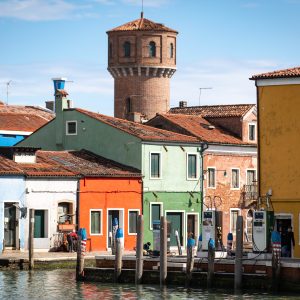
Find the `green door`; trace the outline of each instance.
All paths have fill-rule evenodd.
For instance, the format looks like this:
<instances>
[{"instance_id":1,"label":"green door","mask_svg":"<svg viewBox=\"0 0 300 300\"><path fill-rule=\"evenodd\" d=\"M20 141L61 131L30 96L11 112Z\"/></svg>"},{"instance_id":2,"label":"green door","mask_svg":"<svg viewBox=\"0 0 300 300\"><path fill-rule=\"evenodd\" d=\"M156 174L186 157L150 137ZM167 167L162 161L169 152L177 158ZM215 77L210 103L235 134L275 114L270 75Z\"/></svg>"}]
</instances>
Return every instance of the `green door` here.
<instances>
[{"instance_id":1,"label":"green door","mask_svg":"<svg viewBox=\"0 0 300 300\"><path fill-rule=\"evenodd\" d=\"M35 214L34 231L34 238L44 238L45 236L45 225L44 227L45 221L45 211L43 210L35 210Z\"/></svg>"},{"instance_id":2,"label":"green door","mask_svg":"<svg viewBox=\"0 0 300 300\"><path fill-rule=\"evenodd\" d=\"M181 245L183 245L183 239L182 220L182 213L178 212L167 212L167 220L170 221L171 225L170 247L171 246L177 246L175 232L177 229L179 236Z\"/></svg>"}]
</instances>

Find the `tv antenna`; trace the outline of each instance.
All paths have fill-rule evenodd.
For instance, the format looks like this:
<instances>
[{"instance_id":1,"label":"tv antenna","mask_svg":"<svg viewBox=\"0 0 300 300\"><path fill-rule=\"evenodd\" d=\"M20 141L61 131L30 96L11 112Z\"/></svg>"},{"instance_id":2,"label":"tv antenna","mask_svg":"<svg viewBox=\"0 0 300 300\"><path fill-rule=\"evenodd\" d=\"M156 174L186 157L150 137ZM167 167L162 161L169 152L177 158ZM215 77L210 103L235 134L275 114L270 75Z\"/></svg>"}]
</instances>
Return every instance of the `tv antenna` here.
<instances>
[{"instance_id":1,"label":"tv antenna","mask_svg":"<svg viewBox=\"0 0 300 300\"><path fill-rule=\"evenodd\" d=\"M9 92L9 88L11 85L13 81L12 80L8 80L10 81L4 82L1 83L6 85L6 103L8 106Z\"/></svg>"},{"instance_id":2,"label":"tv antenna","mask_svg":"<svg viewBox=\"0 0 300 300\"><path fill-rule=\"evenodd\" d=\"M199 107L200 105L201 94L202 90L212 89L212 87L200 87L199 90Z\"/></svg>"}]
</instances>

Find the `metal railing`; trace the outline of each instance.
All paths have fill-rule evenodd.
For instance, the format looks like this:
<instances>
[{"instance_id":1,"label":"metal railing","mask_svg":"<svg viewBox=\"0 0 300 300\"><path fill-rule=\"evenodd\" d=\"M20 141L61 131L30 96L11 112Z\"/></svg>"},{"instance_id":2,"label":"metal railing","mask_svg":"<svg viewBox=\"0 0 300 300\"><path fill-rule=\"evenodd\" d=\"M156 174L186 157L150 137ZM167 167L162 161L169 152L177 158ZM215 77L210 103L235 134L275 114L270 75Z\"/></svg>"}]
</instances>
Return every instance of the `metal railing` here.
<instances>
[{"instance_id":1,"label":"metal railing","mask_svg":"<svg viewBox=\"0 0 300 300\"><path fill-rule=\"evenodd\" d=\"M251 206L254 204L256 204L258 197L258 186L255 182L254 184L246 185L243 186L241 190L240 202L240 206L244 208L246 208Z\"/></svg>"}]
</instances>

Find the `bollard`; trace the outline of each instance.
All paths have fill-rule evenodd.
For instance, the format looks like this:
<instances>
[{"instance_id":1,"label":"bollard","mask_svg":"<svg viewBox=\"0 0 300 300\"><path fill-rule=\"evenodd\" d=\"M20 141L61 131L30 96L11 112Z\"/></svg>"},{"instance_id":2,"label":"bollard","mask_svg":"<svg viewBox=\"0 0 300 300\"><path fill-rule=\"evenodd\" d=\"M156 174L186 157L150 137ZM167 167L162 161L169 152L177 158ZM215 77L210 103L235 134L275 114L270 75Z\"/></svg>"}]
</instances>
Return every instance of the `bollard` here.
<instances>
[{"instance_id":1,"label":"bollard","mask_svg":"<svg viewBox=\"0 0 300 300\"><path fill-rule=\"evenodd\" d=\"M243 247L243 216L239 216L237 217L236 228L236 241L235 262L235 267L234 284L234 288L236 292L239 292L242 288L242 267Z\"/></svg>"},{"instance_id":2,"label":"bollard","mask_svg":"<svg viewBox=\"0 0 300 300\"><path fill-rule=\"evenodd\" d=\"M232 249L233 239L233 235L232 233L228 233L227 238L227 250L226 248L227 252L227 256L231 256L232 254Z\"/></svg>"},{"instance_id":3,"label":"bollard","mask_svg":"<svg viewBox=\"0 0 300 300\"><path fill-rule=\"evenodd\" d=\"M115 255L116 253L116 233L119 226L118 225L118 220L117 218L113 218L112 225L112 232L111 245L112 255Z\"/></svg>"},{"instance_id":4,"label":"bollard","mask_svg":"<svg viewBox=\"0 0 300 300\"><path fill-rule=\"evenodd\" d=\"M176 241L178 249L178 253L181 257L182 254L181 243L180 244L179 234L177 230L175 232Z\"/></svg>"},{"instance_id":5,"label":"bollard","mask_svg":"<svg viewBox=\"0 0 300 300\"><path fill-rule=\"evenodd\" d=\"M115 258L115 264L114 279L115 283L118 283L119 281L122 270L122 265L123 239L123 230L120 228L118 228L116 232L115 246L116 251Z\"/></svg>"},{"instance_id":6,"label":"bollard","mask_svg":"<svg viewBox=\"0 0 300 300\"><path fill-rule=\"evenodd\" d=\"M136 249L136 265L135 282L136 284L140 284L142 280L143 272L143 250L144 230L144 224L143 215L139 215L138 217L137 224L137 230Z\"/></svg>"},{"instance_id":7,"label":"bollard","mask_svg":"<svg viewBox=\"0 0 300 300\"><path fill-rule=\"evenodd\" d=\"M276 292L278 292L280 284L280 266L281 246L281 237L279 232L274 230L271 235L272 247L272 290Z\"/></svg>"},{"instance_id":8,"label":"bollard","mask_svg":"<svg viewBox=\"0 0 300 300\"><path fill-rule=\"evenodd\" d=\"M194 265L194 255L195 241L193 238L189 237L187 243L187 257L186 274L186 287L189 287L190 283L192 279L192 272Z\"/></svg>"},{"instance_id":9,"label":"bollard","mask_svg":"<svg viewBox=\"0 0 300 300\"><path fill-rule=\"evenodd\" d=\"M29 268L31 271L34 267L34 227L35 215L35 211L34 209L30 209L29 214Z\"/></svg>"},{"instance_id":10,"label":"bollard","mask_svg":"<svg viewBox=\"0 0 300 300\"><path fill-rule=\"evenodd\" d=\"M160 220L160 285L162 286L166 284L167 276L167 224L166 217L162 216Z\"/></svg>"},{"instance_id":11,"label":"bollard","mask_svg":"<svg viewBox=\"0 0 300 300\"><path fill-rule=\"evenodd\" d=\"M207 283L207 287L208 289L212 288L213 284L214 276L214 268L215 250L215 244L214 240L210 238L208 242L208 266Z\"/></svg>"}]
</instances>

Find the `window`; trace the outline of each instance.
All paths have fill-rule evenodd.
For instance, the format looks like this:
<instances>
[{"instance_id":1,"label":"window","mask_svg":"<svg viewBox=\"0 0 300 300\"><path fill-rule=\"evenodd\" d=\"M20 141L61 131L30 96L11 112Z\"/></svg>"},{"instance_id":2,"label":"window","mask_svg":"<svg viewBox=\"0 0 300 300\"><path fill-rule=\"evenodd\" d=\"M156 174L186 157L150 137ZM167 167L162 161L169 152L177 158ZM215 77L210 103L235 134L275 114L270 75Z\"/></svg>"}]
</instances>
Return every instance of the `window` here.
<instances>
[{"instance_id":1,"label":"window","mask_svg":"<svg viewBox=\"0 0 300 300\"><path fill-rule=\"evenodd\" d=\"M151 171L150 178L160 178L161 176L161 172L160 167L161 169L160 153L151 153L151 165L150 167Z\"/></svg>"},{"instance_id":2,"label":"window","mask_svg":"<svg viewBox=\"0 0 300 300\"><path fill-rule=\"evenodd\" d=\"M151 203L150 206L150 229L152 229L153 223L155 221L160 221L160 218L162 214L160 213L162 212L161 208L161 204L155 203Z\"/></svg>"},{"instance_id":3,"label":"window","mask_svg":"<svg viewBox=\"0 0 300 300\"><path fill-rule=\"evenodd\" d=\"M77 121L67 121L66 124L66 134L69 135L77 135Z\"/></svg>"},{"instance_id":4,"label":"window","mask_svg":"<svg viewBox=\"0 0 300 300\"><path fill-rule=\"evenodd\" d=\"M172 42L170 45L170 50L169 48L170 52L170 58L173 58L174 56L174 46Z\"/></svg>"},{"instance_id":5,"label":"window","mask_svg":"<svg viewBox=\"0 0 300 300\"><path fill-rule=\"evenodd\" d=\"M149 44L149 57L156 57L156 46L155 42L151 41Z\"/></svg>"},{"instance_id":6,"label":"window","mask_svg":"<svg viewBox=\"0 0 300 300\"><path fill-rule=\"evenodd\" d=\"M132 111L131 106L131 98L129 97L127 98L126 99L126 110L127 114L131 112Z\"/></svg>"},{"instance_id":7,"label":"window","mask_svg":"<svg viewBox=\"0 0 300 300\"><path fill-rule=\"evenodd\" d=\"M240 182L239 169L232 169L231 188L236 189L240 188L239 187Z\"/></svg>"},{"instance_id":8,"label":"window","mask_svg":"<svg viewBox=\"0 0 300 300\"><path fill-rule=\"evenodd\" d=\"M102 210L91 210L90 213L90 234L93 235L98 235L102 234Z\"/></svg>"},{"instance_id":9,"label":"window","mask_svg":"<svg viewBox=\"0 0 300 300\"><path fill-rule=\"evenodd\" d=\"M236 235L236 228L237 218L239 214L239 209L230 209L230 232L234 235Z\"/></svg>"},{"instance_id":10,"label":"window","mask_svg":"<svg viewBox=\"0 0 300 300\"><path fill-rule=\"evenodd\" d=\"M126 41L123 45L124 53L124 57L130 57L131 55L131 46L130 42Z\"/></svg>"},{"instance_id":11,"label":"window","mask_svg":"<svg viewBox=\"0 0 300 300\"><path fill-rule=\"evenodd\" d=\"M128 220L129 218L129 224L128 228L129 232L127 233L132 234L136 234L137 232L137 221L139 213L139 211L137 210L129 210L128 215L129 215Z\"/></svg>"},{"instance_id":12,"label":"window","mask_svg":"<svg viewBox=\"0 0 300 300\"><path fill-rule=\"evenodd\" d=\"M251 141L255 141L256 139L256 125L254 124L249 124L249 140Z\"/></svg>"},{"instance_id":13,"label":"window","mask_svg":"<svg viewBox=\"0 0 300 300\"><path fill-rule=\"evenodd\" d=\"M256 183L256 171L254 170L247 170L247 185L252 185Z\"/></svg>"},{"instance_id":14,"label":"window","mask_svg":"<svg viewBox=\"0 0 300 300\"><path fill-rule=\"evenodd\" d=\"M216 186L215 179L215 175L216 171L215 168L208 168L208 187L213 188L217 187Z\"/></svg>"},{"instance_id":15,"label":"window","mask_svg":"<svg viewBox=\"0 0 300 300\"><path fill-rule=\"evenodd\" d=\"M46 219L46 215L45 210L35 210L34 215L34 238L47 238L45 230L46 226L45 225Z\"/></svg>"},{"instance_id":16,"label":"window","mask_svg":"<svg viewBox=\"0 0 300 300\"><path fill-rule=\"evenodd\" d=\"M196 179L197 177L197 155L195 154L188 154L187 157L187 161L188 159L187 165L188 179Z\"/></svg>"}]
</instances>

